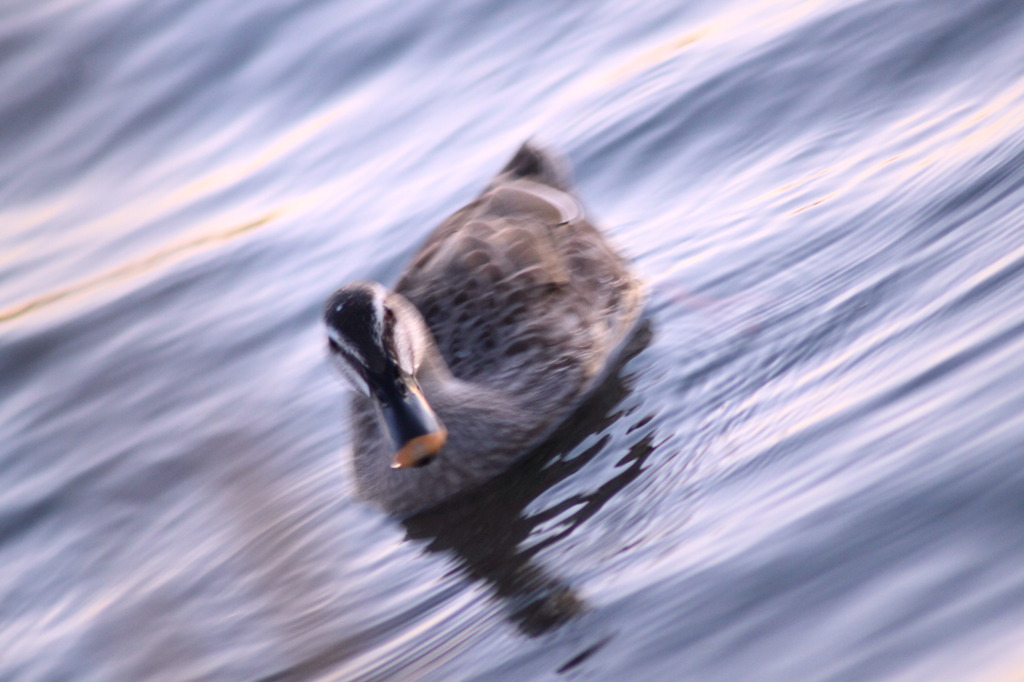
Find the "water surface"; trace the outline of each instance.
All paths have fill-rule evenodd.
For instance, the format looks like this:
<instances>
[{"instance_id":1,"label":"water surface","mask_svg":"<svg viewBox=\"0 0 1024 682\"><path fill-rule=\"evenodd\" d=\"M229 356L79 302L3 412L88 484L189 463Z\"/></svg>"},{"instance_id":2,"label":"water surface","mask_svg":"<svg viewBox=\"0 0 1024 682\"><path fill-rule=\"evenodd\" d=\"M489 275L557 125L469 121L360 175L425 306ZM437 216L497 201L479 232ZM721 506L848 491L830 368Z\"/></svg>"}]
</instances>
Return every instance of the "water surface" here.
<instances>
[{"instance_id":1,"label":"water surface","mask_svg":"<svg viewBox=\"0 0 1024 682\"><path fill-rule=\"evenodd\" d=\"M1024 314L1024 7L1015 1L623 2L174 2L49 0L0 8L0 433L0 678L13 680L644 679L740 680L1015 679L1024 674ZM357 277L390 282L437 223L473 196L528 136L568 155L584 202L649 284L647 322L626 361L553 441L470 499L406 522L384 516L352 496L344 389L325 361L318 308L334 287Z\"/></svg>"}]
</instances>

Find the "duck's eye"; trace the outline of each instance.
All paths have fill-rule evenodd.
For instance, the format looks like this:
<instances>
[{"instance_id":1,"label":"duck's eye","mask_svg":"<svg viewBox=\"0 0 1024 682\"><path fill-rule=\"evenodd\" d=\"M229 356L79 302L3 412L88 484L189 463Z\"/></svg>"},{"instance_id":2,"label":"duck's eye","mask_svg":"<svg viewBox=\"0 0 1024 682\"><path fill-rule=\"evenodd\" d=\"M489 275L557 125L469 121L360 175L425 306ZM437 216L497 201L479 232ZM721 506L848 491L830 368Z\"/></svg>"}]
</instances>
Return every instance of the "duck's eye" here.
<instances>
[{"instance_id":1,"label":"duck's eye","mask_svg":"<svg viewBox=\"0 0 1024 682\"><path fill-rule=\"evenodd\" d=\"M384 307L384 321L387 326L392 326L395 321L395 314L393 310L389 307Z\"/></svg>"}]
</instances>

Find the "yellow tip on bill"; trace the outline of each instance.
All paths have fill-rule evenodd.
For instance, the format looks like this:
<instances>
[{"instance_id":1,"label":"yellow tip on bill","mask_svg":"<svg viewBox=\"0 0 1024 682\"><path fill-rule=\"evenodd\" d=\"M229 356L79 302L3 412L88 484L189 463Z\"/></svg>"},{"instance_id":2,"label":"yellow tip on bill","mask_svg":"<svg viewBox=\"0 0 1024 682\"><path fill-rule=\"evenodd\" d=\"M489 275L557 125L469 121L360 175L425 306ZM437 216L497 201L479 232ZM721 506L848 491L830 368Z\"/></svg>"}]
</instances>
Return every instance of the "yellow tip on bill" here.
<instances>
[{"instance_id":1,"label":"yellow tip on bill","mask_svg":"<svg viewBox=\"0 0 1024 682\"><path fill-rule=\"evenodd\" d=\"M432 457L438 453L446 442L447 434L445 430L441 430L425 434L409 440L394 456L391 466L394 469L400 469L416 467L427 463Z\"/></svg>"}]
</instances>

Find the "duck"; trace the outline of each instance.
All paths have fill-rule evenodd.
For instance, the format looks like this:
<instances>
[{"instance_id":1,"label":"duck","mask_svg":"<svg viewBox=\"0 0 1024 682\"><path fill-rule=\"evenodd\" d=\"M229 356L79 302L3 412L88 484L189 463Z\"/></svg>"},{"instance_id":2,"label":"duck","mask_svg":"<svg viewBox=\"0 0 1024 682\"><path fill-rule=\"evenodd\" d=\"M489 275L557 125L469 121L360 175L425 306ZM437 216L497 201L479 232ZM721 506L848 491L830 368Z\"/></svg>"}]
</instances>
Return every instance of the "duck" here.
<instances>
[{"instance_id":1,"label":"duck","mask_svg":"<svg viewBox=\"0 0 1024 682\"><path fill-rule=\"evenodd\" d=\"M409 516L484 484L549 437L596 386L637 327L644 301L643 288L627 260L591 221L572 187L571 172L563 158L528 140L474 199L442 222L426 239L391 289L373 281L356 281L339 288L326 300L323 315L330 361L354 391L351 401L351 455L357 495L391 514Z\"/></svg>"}]
</instances>

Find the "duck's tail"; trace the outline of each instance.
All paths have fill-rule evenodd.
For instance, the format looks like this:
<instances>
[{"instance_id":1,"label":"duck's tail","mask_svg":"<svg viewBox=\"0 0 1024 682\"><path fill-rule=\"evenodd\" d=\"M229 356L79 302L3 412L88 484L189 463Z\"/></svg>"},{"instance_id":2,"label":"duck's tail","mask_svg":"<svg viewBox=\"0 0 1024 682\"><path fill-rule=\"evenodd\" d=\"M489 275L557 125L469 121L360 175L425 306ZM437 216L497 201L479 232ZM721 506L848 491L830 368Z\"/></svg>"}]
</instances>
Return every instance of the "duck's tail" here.
<instances>
[{"instance_id":1,"label":"duck's tail","mask_svg":"<svg viewBox=\"0 0 1024 682\"><path fill-rule=\"evenodd\" d=\"M572 178L571 169L567 161L562 157L550 151L539 146L531 140L526 140L512 158L499 173L498 177L503 179L522 178L533 180L566 191L570 191L572 186Z\"/></svg>"}]
</instances>

